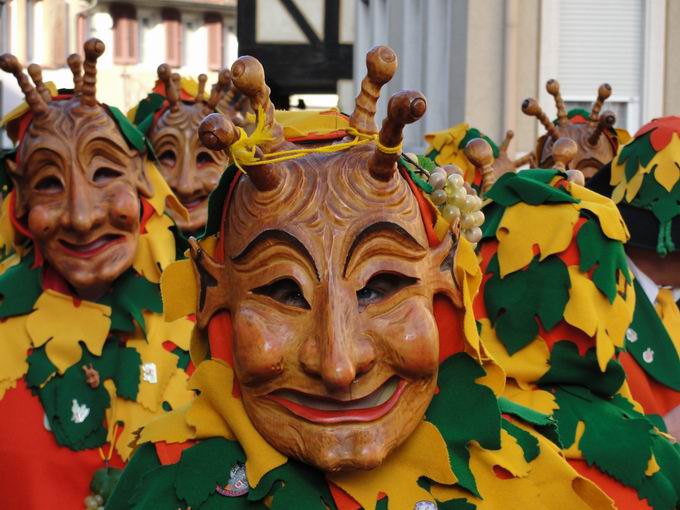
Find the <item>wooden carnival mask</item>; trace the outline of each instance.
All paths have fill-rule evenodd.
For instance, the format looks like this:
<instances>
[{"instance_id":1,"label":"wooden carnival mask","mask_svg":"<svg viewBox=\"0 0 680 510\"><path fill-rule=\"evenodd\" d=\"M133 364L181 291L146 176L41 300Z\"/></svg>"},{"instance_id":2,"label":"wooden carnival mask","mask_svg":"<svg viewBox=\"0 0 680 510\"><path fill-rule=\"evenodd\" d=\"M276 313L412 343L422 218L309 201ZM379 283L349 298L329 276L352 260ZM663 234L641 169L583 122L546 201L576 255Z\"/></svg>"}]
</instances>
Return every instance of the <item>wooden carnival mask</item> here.
<instances>
[{"instance_id":1,"label":"wooden carnival mask","mask_svg":"<svg viewBox=\"0 0 680 510\"><path fill-rule=\"evenodd\" d=\"M228 314L234 366L246 412L261 435L279 451L326 471L374 468L412 433L421 421L435 391L439 360L439 335L433 312L433 296L443 294L460 308L461 299L450 272L456 241L450 234L437 247L430 246L415 194L397 170L398 151L387 150L401 144L403 127L424 115L426 104L421 93L408 91L391 96L379 139L338 152L316 152L288 161L244 168L249 175L238 180L222 220L221 239L213 259L191 241L199 288L198 326L206 327L215 314ZM231 69L235 86L251 99L253 109L265 117L265 124L271 131L271 140L260 146L260 156L299 147L284 140L281 126L276 122L261 64L252 57L241 57ZM376 47L367 56L368 72L350 122L362 134L376 134L375 107L381 86L391 79L396 69L396 55L388 47ZM239 139L238 129L220 114L212 114L200 125L201 140L212 149L227 149Z\"/></svg>"},{"instance_id":2,"label":"wooden carnival mask","mask_svg":"<svg viewBox=\"0 0 680 510\"><path fill-rule=\"evenodd\" d=\"M579 169L588 180L603 166L612 160L618 148L618 141L612 130L616 120L614 113L607 110L600 114L604 101L610 97L612 89L609 84L602 84L598 90L598 95L588 118L581 122L570 120L563 100L560 93L560 87L557 80L551 79L546 84L546 90L554 97L557 110L557 126L550 120L535 100L530 98L525 100L522 105L522 111L527 115L536 117L548 132L539 138L536 145L535 154L541 168L552 168L554 163L552 155L553 144L561 137L567 137L576 142L578 150L576 155L569 164L569 169Z\"/></svg>"},{"instance_id":3,"label":"wooden carnival mask","mask_svg":"<svg viewBox=\"0 0 680 510\"><path fill-rule=\"evenodd\" d=\"M0 56L0 67L15 76L26 98L32 118L17 149L17 162L7 162L16 193L15 218L25 227L45 259L83 298L92 299L101 296L114 280L132 265L139 235L141 214L139 195L150 196L151 188L144 172L143 156L129 146L109 112L96 100L96 61L106 49L101 41L92 38L84 44L85 60L73 54L68 60L74 76L74 94L64 99L52 98L42 81L40 68L36 65L28 67L35 86L31 85L18 60L12 55Z\"/></svg>"},{"instance_id":4,"label":"wooden carnival mask","mask_svg":"<svg viewBox=\"0 0 680 510\"><path fill-rule=\"evenodd\" d=\"M162 64L158 69L158 79L164 83L166 97L170 105L160 116L150 130L149 137L160 163L161 172L175 194L190 214L188 220L171 212L172 217L183 232L195 233L206 225L208 196L217 185L227 163L227 156L221 151L213 151L200 144L197 131L200 121L207 115L214 112L221 101L227 109L229 118L239 126L245 121L239 112L232 109L228 101L222 101L229 90L231 82L228 70L222 71L207 100L204 95L207 76L202 74L198 78L198 93L194 101L180 101L180 77L176 74L171 74L169 66Z\"/></svg>"}]
</instances>

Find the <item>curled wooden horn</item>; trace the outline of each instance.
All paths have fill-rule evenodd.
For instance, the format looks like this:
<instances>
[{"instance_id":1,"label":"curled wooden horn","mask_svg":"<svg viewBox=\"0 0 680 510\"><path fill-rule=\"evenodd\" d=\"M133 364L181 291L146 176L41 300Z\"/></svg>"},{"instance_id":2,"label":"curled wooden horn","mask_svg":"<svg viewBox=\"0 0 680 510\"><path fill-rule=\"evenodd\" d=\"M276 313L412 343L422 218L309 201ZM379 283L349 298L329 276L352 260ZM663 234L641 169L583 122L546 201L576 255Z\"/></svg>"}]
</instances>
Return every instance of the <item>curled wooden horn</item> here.
<instances>
[{"instance_id":1,"label":"curled wooden horn","mask_svg":"<svg viewBox=\"0 0 680 510\"><path fill-rule=\"evenodd\" d=\"M225 69L218 74L218 82L212 87L210 96L207 102L207 107L213 112L217 105L230 88L231 84L231 74L229 70Z\"/></svg>"},{"instance_id":2,"label":"curled wooden horn","mask_svg":"<svg viewBox=\"0 0 680 510\"><path fill-rule=\"evenodd\" d=\"M391 80L397 68L398 62L396 53L390 48L386 46L376 46L369 51L366 56L367 73L362 81L360 92L355 101L355 108L349 120L350 126L362 133L374 134L379 131L374 120L381 87Z\"/></svg>"},{"instance_id":3,"label":"curled wooden horn","mask_svg":"<svg viewBox=\"0 0 680 510\"><path fill-rule=\"evenodd\" d=\"M592 108L589 119L589 123L591 127L595 127L597 125L599 118L599 114L603 105L607 98L611 97L612 90L611 86L607 83L603 83L598 89L598 96Z\"/></svg>"},{"instance_id":4,"label":"curled wooden horn","mask_svg":"<svg viewBox=\"0 0 680 510\"><path fill-rule=\"evenodd\" d=\"M97 70L96 65L97 59L105 52L105 45L100 39L92 38L84 43L85 60L83 65L84 69L81 103L87 106L93 107L97 105L96 92Z\"/></svg>"},{"instance_id":5,"label":"curled wooden horn","mask_svg":"<svg viewBox=\"0 0 680 510\"><path fill-rule=\"evenodd\" d=\"M557 110L558 122L559 126L566 126L568 123L568 116L566 108L564 102L560 93L560 86L558 81L554 79L550 79L546 84L546 88L547 92L553 96L555 101L555 105Z\"/></svg>"},{"instance_id":6,"label":"curled wooden horn","mask_svg":"<svg viewBox=\"0 0 680 510\"><path fill-rule=\"evenodd\" d=\"M67 60L68 65L73 75L74 93L78 94L82 92L83 81L82 72L83 61L81 55L74 53L69 56Z\"/></svg>"},{"instance_id":7,"label":"curled wooden horn","mask_svg":"<svg viewBox=\"0 0 680 510\"><path fill-rule=\"evenodd\" d=\"M207 75L203 74L199 74L198 79L198 87L197 94L195 99L197 102L202 101L204 101L205 87L207 80Z\"/></svg>"},{"instance_id":8,"label":"curled wooden horn","mask_svg":"<svg viewBox=\"0 0 680 510\"><path fill-rule=\"evenodd\" d=\"M47 114L48 110L47 104L30 81L28 77L23 71L22 65L14 55L8 54L0 55L0 68L4 71L14 75L25 97L30 109L35 116L43 116Z\"/></svg>"},{"instance_id":9,"label":"curled wooden horn","mask_svg":"<svg viewBox=\"0 0 680 510\"><path fill-rule=\"evenodd\" d=\"M50 92L47 88L43 82L42 75L42 71L41 67L37 64L33 63L28 66L27 70L29 75L34 83L36 89L46 103L50 102L52 98Z\"/></svg>"},{"instance_id":10,"label":"curled wooden horn","mask_svg":"<svg viewBox=\"0 0 680 510\"><path fill-rule=\"evenodd\" d=\"M570 162L576 155L578 151L578 146L575 141L567 137L560 137L553 145L552 150L552 154L554 162L554 169L566 170Z\"/></svg>"},{"instance_id":11,"label":"curled wooden horn","mask_svg":"<svg viewBox=\"0 0 680 510\"><path fill-rule=\"evenodd\" d=\"M261 108L265 116L264 126L270 130L272 139L262 147L265 152L269 152L273 148L285 142L282 126L275 119L274 114L275 110L273 105L270 100L270 88L266 85L264 70L260 62L252 56L242 56L232 65L231 72L231 78L236 88L250 99L252 109L256 112ZM257 174L263 173L258 169Z\"/></svg>"},{"instance_id":12,"label":"curled wooden horn","mask_svg":"<svg viewBox=\"0 0 680 510\"><path fill-rule=\"evenodd\" d=\"M504 138L499 147L500 152L505 153L507 153L511 140L514 138L514 131L510 130L507 130Z\"/></svg>"},{"instance_id":13,"label":"curled wooden horn","mask_svg":"<svg viewBox=\"0 0 680 510\"><path fill-rule=\"evenodd\" d=\"M547 116L536 101L531 98L526 98L522 104L522 111L527 115L536 117L546 129L550 137L554 140L558 140L559 135L554 125Z\"/></svg>"},{"instance_id":14,"label":"curled wooden horn","mask_svg":"<svg viewBox=\"0 0 680 510\"><path fill-rule=\"evenodd\" d=\"M211 113L203 119L198 128L198 136L202 144L209 149L217 151L221 150L227 151L232 144L239 140L240 135L240 131L233 122L220 113ZM275 189L281 181L282 177L279 168L271 164L260 165L248 172L248 176L258 190L263 191L269 191ZM247 165L244 169L248 170Z\"/></svg>"},{"instance_id":15,"label":"curled wooden horn","mask_svg":"<svg viewBox=\"0 0 680 510\"><path fill-rule=\"evenodd\" d=\"M412 123L419 119L426 112L426 98L418 91L401 91L391 97L388 103L388 112L378 136L380 144L385 147L393 148L399 146L403 139L403 130L406 124ZM401 153L389 153L383 152L378 145L369 163L369 169L373 178L383 181L388 181L396 171L396 164Z\"/></svg>"},{"instance_id":16,"label":"curled wooden horn","mask_svg":"<svg viewBox=\"0 0 680 510\"><path fill-rule=\"evenodd\" d=\"M496 181L495 173L492 166L494 161L493 151L489 143L482 138L476 138L468 142L464 150L465 154L468 159L482 175L482 196L493 186Z\"/></svg>"},{"instance_id":17,"label":"curled wooden horn","mask_svg":"<svg viewBox=\"0 0 680 510\"><path fill-rule=\"evenodd\" d=\"M599 117L599 120L591 135L589 136L587 140L590 145L595 146L598 142L600 137L605 130L611 128L615 125L616 121L616 117L614 113L608 110Z\"/></svg>"},{"instance_id":18,"label":"curled wooden horn","mask_svg":"<svg viewBox=\"0 0 680 510\"><path fill-rule=\"evenodd\" d=\"M171 111L177 111L179 108L178 101L179 103L179 92L176 87L171 70L170 66L164 63L157 67L157 75L159 80L164 83L166 101L167 99Z\"/></svg>"}]
</instances>

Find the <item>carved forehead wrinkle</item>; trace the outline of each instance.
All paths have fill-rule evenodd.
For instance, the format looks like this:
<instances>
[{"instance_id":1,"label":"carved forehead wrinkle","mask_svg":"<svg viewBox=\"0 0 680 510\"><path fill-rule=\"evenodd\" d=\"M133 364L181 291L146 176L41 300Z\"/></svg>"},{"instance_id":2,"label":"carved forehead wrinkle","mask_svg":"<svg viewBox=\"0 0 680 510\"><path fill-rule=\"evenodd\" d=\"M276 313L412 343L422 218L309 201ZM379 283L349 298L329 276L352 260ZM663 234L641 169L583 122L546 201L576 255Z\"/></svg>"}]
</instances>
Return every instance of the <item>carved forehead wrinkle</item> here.
<instances>
[{"instance_id":1,"label":"carved forehead wrinkle","mask_svg":"<svg viewBox=\"0 0 680 510\"><path fill-rule=\"evenodd\" d=\"M168 109L161 115L153 129L152 137L158 136L158 132L167 127L172 127L183 130L188 129L196 130L201 121L205 115L204 108L202 103L195 103L189 104L180 102L178 111L173 111Z\"/></svg>"},{"instance_id":2,"label":"carved forehead wrinkle","mask_svg":"<svg viewBox=\"0 0 680 510\"><path fill-rule=\"evenodd\" d=\"M235 191L230 208L226 233L226 251L229 256L240 252L246 244L265 229L280 228L303 240L332 236L344 231L356 234L369 224L379 221L390 221L402 226L423 245L427 247L427 240L417 203L406 182L398 176L385 183L376 180L370 177L367 166L373 150L372 146L331 154L318 154L289 162L284 173L284 180L280 189L272 192L258 192L247 179L242 179ZM345 248L349 248L351 238Z\"/></svg>"},{"instance_id":3,"label":"carved forehead wrinkle","mask_svg":"<svg viewBox=\"0 0 680 510\"><path fill-rule=\"evenodd\" d=\"M92 108L83 108L78 99L72 99L65 101L54 101L49 104L49 114L46 120L31 122L30 126L21 146L21 161L28 161L34 151L41 148L47 148L61 155L66 159L70 159L67 155L74 150L74 141L77 141L77 147L76 154L79 154L83 147L94 137L101 137L101 132L98 128L105 126L107 133L107 137L131 157L135 151L131 151L119 131L115 122L102 107Z\"/></svg>"}]
</instances>

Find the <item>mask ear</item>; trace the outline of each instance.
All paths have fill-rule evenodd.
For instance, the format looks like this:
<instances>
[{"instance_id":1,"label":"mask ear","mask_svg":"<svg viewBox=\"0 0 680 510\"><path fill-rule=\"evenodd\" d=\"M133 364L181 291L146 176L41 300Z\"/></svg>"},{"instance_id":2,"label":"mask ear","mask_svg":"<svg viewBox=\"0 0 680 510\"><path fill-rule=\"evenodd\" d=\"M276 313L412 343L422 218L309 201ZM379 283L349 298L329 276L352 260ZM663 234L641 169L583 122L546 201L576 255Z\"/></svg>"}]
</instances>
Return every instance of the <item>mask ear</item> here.
<instances>
[{"instance_id":1,"label":"mask ear","mask_svg":"<svg viewBox=\"0 0 680 510\"><path fill-rule=\"evenodd\" d=\"M28 211L27 205L20 190L21 186L19 185L20 177L17 168L16 162L10 158L6 158L3 163L12 182L16 198L15 203L15 217L20 218L26 215Z\"/></svg>"},{"instance_id":2,"label":"mask ear","mask_svg":"<svg viewBox=\"0 0 680 510\"><path fill-rule=\"evenodd\" d=\"M206 328L211 318L217 311L226 309L228 284L225 267L217 262L201 248L195 238L191 237L189 241L190 247L190 254L193 264L198 292L196 316L198 328Z\"/></svg>"}]
</instances>

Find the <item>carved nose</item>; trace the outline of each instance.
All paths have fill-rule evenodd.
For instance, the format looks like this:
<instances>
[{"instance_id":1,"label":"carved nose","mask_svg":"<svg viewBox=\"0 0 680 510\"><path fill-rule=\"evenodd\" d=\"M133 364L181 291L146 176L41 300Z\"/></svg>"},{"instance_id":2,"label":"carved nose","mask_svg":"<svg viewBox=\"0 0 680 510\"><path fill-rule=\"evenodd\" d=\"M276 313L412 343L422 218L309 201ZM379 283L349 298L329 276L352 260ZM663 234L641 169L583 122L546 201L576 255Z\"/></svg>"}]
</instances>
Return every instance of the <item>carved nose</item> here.
<instances>
[{"instance_id":1,"label":"carved nose","mask_svg":"<svg viewBox=\"0 0 680 510\"><path fill-rule=\"evenodd\" d=\"M87 232L102 221L105 215L102 205L98 201L91 193L91 190L86 187L83 182L72 182L71 187L70 194L66 210L64 211L63 222L64 225L80 232Z\"/></svg>"}]
</instances>

